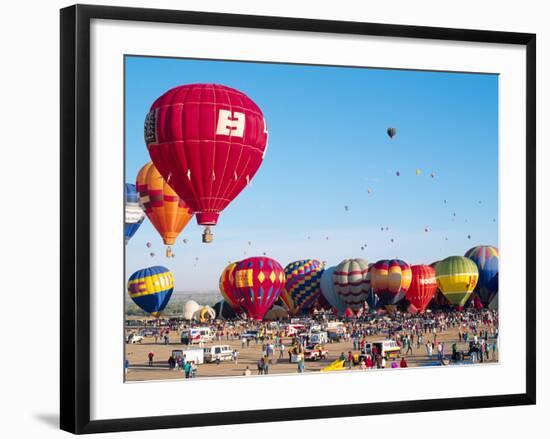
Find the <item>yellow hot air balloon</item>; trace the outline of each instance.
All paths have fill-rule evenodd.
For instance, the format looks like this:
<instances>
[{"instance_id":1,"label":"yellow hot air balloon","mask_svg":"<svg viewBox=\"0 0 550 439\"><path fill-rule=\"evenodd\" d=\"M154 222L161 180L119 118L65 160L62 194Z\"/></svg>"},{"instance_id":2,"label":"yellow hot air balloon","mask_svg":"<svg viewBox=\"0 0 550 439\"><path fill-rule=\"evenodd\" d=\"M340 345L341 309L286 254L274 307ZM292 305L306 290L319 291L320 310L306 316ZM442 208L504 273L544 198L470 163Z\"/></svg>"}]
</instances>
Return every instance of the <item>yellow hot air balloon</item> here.
<instances>
[{"instance_id":1,"label":"yellow hot air balloon","mask_svg":"<svg viewBox=\"0 0 550 439\"><path fill-rule=\"evenodd\" d=\"M169 246L175 243L177 237L183 229L189 222L193 215L192 211L163 178L151 161L139 171L137 178L136 186L139 193L140 201L144 208L148 218L161 236L165 245ZM172 255L171 248L168 247L166 254L168 258Z\"/></svg>"},{"instance_id":2,"label":"yellow hot air balloon","mask_svg":"<svg viewBox=\"0 0 550 439\"><path fill-rule=\"evenodd\" d=\"M437 263L436 268L436 278L438 286L444 296L450 304L457 306L463 306L470 297L477 284L479 276L477 265L471 259L460 256L451 256Z\"/></svg>"},{"instance_id":3,"label":"yellow hot air balloon","mask_svg":"<svg viewBox=\"0 0 550 439\"><path fill-rule=\"evenodd\" d=\"M235 269L238 263L229 263L225 268L222 273L219 280L219 288L220 292L224 299L236 313L240 313L241 310L238 301L237 297L235 295Z\"/></svg>"}]
</instances>

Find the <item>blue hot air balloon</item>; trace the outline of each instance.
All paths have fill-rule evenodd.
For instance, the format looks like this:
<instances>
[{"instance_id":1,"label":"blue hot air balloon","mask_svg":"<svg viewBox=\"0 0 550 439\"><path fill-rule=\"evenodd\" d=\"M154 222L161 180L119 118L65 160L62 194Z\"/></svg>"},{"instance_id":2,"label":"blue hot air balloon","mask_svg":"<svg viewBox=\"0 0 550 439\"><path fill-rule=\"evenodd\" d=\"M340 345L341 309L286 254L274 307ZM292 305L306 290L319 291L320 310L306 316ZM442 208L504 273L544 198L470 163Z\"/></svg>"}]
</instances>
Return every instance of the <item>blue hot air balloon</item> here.
<instances>
[{"instance_id":1,"label":"blue hot air balloon","mask_svg":"<svg viewBox=\"0 0 550 439\"><path fill-rule=\"evenodd\" d=\"M174 276L167 268L160 266L154 266L139 270L130 276L127 284L129 296L140 308L156 317L158 317L168 303L174 288Z\"/></svg>"},{"instance_id":2,"label":"blue hot air balloon","mask_svg":"<svg viewBox=\"0 0 550 439\"><path fill-rule=\"evenodd\" d=\"M498 293L499 252L497 248L492 246L476 246L467 251L465 255L467 257L474 261L477 266L479 273L479 279L475 291L478 295L483 305L487 307Z\"/></svg>"},{"instance_id":3,"label":"blue hot air balloon","mask_svg":"<svg viewBox=\"0 0 550 439\"><path fill-rule=\"evenodd\" d=\"M125 242L127 243L134 235L142 223L145 217L145 213L139 203L139 196L136 189L136 185L127 183L125 185Z\"/></svg>"}]
</instances>

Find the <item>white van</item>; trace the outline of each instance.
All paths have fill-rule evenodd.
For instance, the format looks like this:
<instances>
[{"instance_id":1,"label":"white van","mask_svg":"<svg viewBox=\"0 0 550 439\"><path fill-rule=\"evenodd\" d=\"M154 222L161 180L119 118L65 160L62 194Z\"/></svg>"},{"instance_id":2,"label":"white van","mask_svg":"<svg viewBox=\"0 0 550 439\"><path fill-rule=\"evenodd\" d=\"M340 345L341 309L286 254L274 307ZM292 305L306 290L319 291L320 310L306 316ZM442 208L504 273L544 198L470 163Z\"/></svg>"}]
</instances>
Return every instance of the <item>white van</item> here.
<instances>
[{"instance_id":1,"label":"white van","mask_svg":"<svg viewBox=\"0 0 550 439\"><path fill-rule=\"evenodd\" d=\"M197 327L182 331L181 336L181 343L187 345L194 344L198 344L202 343L209 342L213 339L213 335L212 331L210 327Z\"/></svg>"},{"instance_id":2,"label":"white van","mask_svg":"<svg viewBox=\"0 0 550 439\"><path fill-rule=\"evenodd\" d=\"M206 363L210 363L215 362L219 355L220 361L229 361L232 359L232 355L233 351L230 346L226 345L216 345L212 346L206 347L203 350L204 360Z\"/></svg>"}]
</instances>

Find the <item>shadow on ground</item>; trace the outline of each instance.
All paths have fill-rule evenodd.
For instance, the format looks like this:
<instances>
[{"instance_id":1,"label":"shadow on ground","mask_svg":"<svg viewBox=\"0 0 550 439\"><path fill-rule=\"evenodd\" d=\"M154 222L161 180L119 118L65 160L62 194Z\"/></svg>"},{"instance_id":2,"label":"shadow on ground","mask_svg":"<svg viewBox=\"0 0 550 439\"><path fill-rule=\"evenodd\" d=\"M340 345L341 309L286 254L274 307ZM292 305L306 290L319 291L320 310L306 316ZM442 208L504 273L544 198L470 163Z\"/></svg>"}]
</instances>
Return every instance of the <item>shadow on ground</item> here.
<instances>
[{"instance_id":1,"label":"shadow on ground","mask_svg":"<svg viewBox=\"0 0 550 439\"><path fill-rule=\"evenodd\" d=\"M58 430L59 428L59 416L56 412L56 414L49 413L49 414L40 413L38 414L34 414L34 417L41 422L51 428Z\"/></svg>"}]
</instances>

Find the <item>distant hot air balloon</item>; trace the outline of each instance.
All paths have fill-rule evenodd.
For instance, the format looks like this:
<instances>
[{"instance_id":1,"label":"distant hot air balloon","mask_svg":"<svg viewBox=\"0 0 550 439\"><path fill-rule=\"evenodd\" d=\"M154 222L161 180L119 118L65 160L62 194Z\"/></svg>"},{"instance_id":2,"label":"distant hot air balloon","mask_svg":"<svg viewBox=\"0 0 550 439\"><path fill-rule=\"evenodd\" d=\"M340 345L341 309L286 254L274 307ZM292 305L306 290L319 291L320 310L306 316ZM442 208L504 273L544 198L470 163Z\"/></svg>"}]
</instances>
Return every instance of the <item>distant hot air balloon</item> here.
<instances>
[{"instance_id":1,"label":"distant hot air balloon","mask_svg":"<svg viewBox=\"0 0 550 439\"><path fill-rule=\"evenodd\" d=\"M394 136L395 136L397 132L396 128L390 127L388 128L387 129L387 134L392 140Z\"/></svg>"},{"instance_id":2,"label":"distant hot air balloon","mask_svg":"<svg viewBox=\"0 0 550 439\"><path fill-rule=\"evenodd\" d=\"M152 245L152 243L151 242L147 242L146 245L149 249Z\"/></svg>"},{"instance_id":3,"label":"distant hot air balloon","mask_svg":"<svg viewBox=\"0 0 550 439\"><path fill-rule=\"evenodd\" d=\"M210 242L214 238L209 227L217 224L219 215L251 181L262 163L267 149L268 134L265 120L261 110L251 99L239 90L216 84L191 84L173 88L162 95L153 103L145 121L145 141L151 158L161 174L196 215L198 224L206 226L202 242Z\"/></svg>"},{"instance_id":4,"label":"distant hot air balloon","mask_svg":"<svg viewBox=\"0 0 550 439\"><path fill-rule=\"evenodd\" d=\"M340 297L346 308L350 308L356 312L364 307L370 293L371 285L371 281L369 273L369 265L366 259L346 259L336 266L333 276L334 287L336 294Z\"/></svg>"},{"instance_id":5,"label":"distant hot air balloon","mask_svg":"<svg viewBox=\"0 0 550 439\"><path fill-rule=\"evenodd\" d=\"M153 253L152 251L150 254L151 257L154 257L155 255L154 251Z\"/></svg>"},{"instance_id":6,"label":"distant hot air balloon","mask_svg":"<svg viewBox=\"0 0 550 439\"><path fill-rule=\"evenodd\" d=\"M238 299L235 292L235 282L234 273L237 263L231 263L226 266L221 275L219 281L219 290L225 301L236 313L240 313L240 308L238 304Z\"/></svg>"},{"instance_id":7,"label":"distant hot air balloon","mask_svg":"<svg viewBox=\"0 0 550 439\"><path fill-rule=\"evenodd\" d=\"M478 268L479 278L475 291L479 297L483 305L487 307L497 294L498 290L499 253L497 248L492 246L476 246L466 252L465 257L472 259Z\"/></svg>"},{"instance_id":8,"label":"distant hot air balloon","mask_svg":"<svg viewBox=\"0 0 550 439\"><path fill-rule=\"evenodd\" d=\"M134 184L125 183L125 242L127 243L134 235L139 228L145 218L145 214L139 203L139 197Z\"/></svg>"},{"instance_id":9,"label":"distant hot air balloon","mask_svg":"<svg viewBox=\"0 0 550 439\"><path fill-rule=\"evenodd\" d=\"M346 304L342 300L341 296L337 294L333 280L333 274L336 269L335 265L324 270L321 277L320 282L321 293L328 302L336 311L339 315L343 314L346 308Z\"/></svg>"},{"instance_id":10,"label":"distant hot air balloon","mask_svg":"<svg viewBox=\"0 0 550 439\"><path fill-rule=\"evenodd\" d=\"M416 174L417 176L421 174L421 170L420 169L416 169Z\"/></svg>"},{"instance_id":11,"label":"distant hot air balloon","mask_svg":"<svg viewBox=\"0 0 550 439\"><path fill-rule=\"evenodd\" d=\"M436 270L428 265L413 265L411 268L411 283L409 288L404 297L415 307L418 312L424 312L430 302L433 298L437 291Z\"/></svg>"},{"instance_id":12,"label":"distant hot air balloon","mask_svg":"<svg viewBox=\"0 0 550 439\"><path fill-rule=\"evenodd\" d=\"M279 296L284 287L285 277L284 270L278 262L268 257L251 257L238 262L234 270L235 286L235 296L239 305L246 313L249 318L256 320L261 320Z\"/></svg>"},{"instance_id":13,"label":"distant hot air balloon","mask_svg":"<svg viewBox=\"0 0 550 439\"><path fill-rule=\"evenodd\" d=\"M307 259L305 260L300 260L289 263L284 269L286 278L284 289L282 295L283 300L288 307L291 315L302 314L312 309L321 293L320 286L320 281L324 268L323 264L319 261L314 259Z\"/></svg>"},{"instance_id":14,"label":"distant hot air balloon","mask_svg":"<svg viewBox=\"0 0 550 439\"><path fill-rule=\"evenodd\" d=\"M400 171L396 171L396 176L400 176Z\"/></svg>"},{"instance_id":15,"label":"distant hot air balloon","mask_svg":"<svg viewBox=\"0 0 550 439\"><path fill-rule=\"evenodd\" d=\"M371 279L373 291L377 294L382 304L386 307L396 305L400 300L404 298L406 293L410 287L412 275L410 265L399 259L391 260L380 260L373 265L371 269Z\"/></svg>"},{"instance_id":16,"label":"distant hot air balloon","mask_svg":"<svg viewBox=\"0 0 550 439\"><path fill-rule=\"evenodd\" d=\"M451 305L460 306L462 307L470 297L477 284L479 276L477 266L471 259L460 256L451 256L437 263L436 268L436 277L439 289Z\"/></svg>"},{"instance_id":17,"label":"distant hot air balloon","mask_svg":"<svg viewBox=\"0 0 550 439\"><path fill-rule=\"evenodd\" d=\"M169 246L175 244L177 236L189 222L193 216L192 212L182 199L180 199L168 183L163 178L155 167L152 162L150 162L142 167L137 177L137 189L139 193L141 202L144 207L147 216L157 231L161 236L165 245ZM170 252L170 247L167 248L167 257Z\"/></svg>"},{"instance_id":18,"label":"distant hot air balloon","mask_svg":"<svg viewBox=\"0 0 550 439\"><path fill-rule=\"evenodd\" d=\"M131 299L141 308L155 317L159 316L169 302L174 286L174 279L173 275L167 268L160 266L154 266L139 270L132 274L128 280L128 292Z\"/></svg>"}]
</instances>

